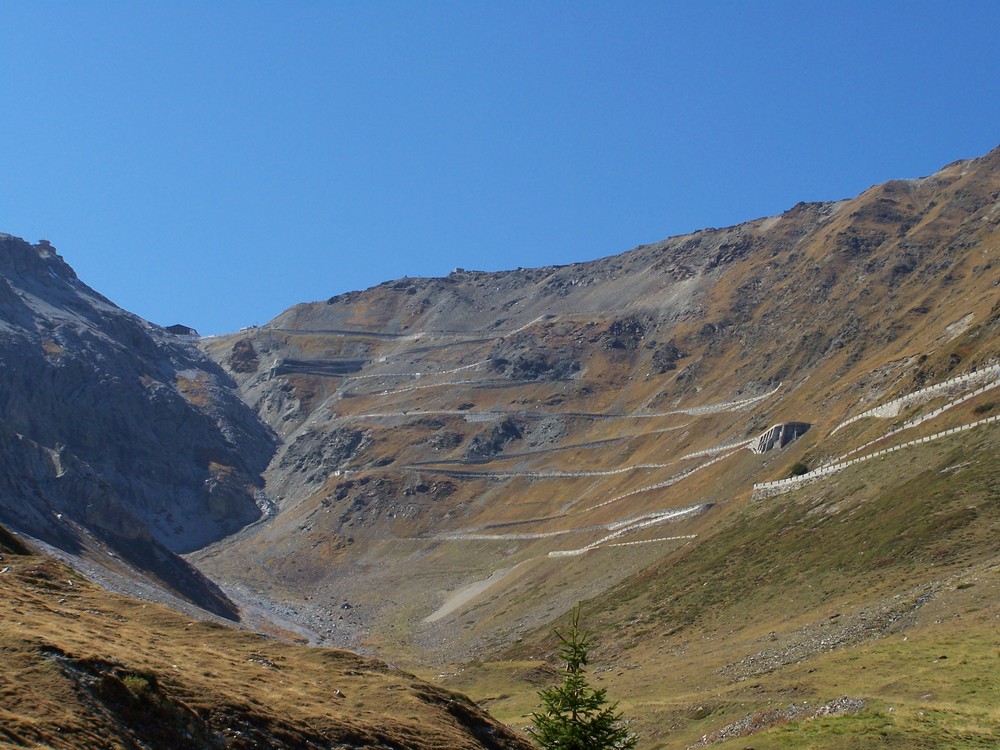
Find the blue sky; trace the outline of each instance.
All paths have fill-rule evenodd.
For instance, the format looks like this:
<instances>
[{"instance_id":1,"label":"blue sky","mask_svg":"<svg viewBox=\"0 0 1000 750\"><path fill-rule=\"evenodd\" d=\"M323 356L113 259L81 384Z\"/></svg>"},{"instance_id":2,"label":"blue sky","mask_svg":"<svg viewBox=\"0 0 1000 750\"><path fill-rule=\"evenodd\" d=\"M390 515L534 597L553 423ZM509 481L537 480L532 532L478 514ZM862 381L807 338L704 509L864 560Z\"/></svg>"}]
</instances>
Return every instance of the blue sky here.
<instances>
[{"instance_id":1,"label":"blue sky","mask_svg":"<svg viewBox=\"0 0 1000 750\"><path fill-rule=\"evenodd\" d=\"M185 323L212 334L264 322L296 302L316 300L403 276L445 275L454 267L488 270L565 263L608 255L684 232L779 213L800 201L846 198L887 179L923 176L956 159L981 155L1000 144L1000 2L964 2L430 2L61 2L4 0L0 5L0 231L52 242L86 282L125 308L161 324Z\"/></svg>"}]
</instances>

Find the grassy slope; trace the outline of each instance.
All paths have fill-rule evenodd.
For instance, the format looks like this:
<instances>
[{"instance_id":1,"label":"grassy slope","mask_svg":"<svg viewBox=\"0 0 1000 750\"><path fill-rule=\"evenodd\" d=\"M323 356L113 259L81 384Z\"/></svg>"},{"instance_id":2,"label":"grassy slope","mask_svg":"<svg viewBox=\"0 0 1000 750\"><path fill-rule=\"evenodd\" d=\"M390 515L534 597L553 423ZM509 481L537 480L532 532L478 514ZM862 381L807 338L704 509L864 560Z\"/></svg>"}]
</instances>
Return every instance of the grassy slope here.
<instances>
[{"instance_id":1,"label":"grassy slope","mask_svg":"<svg viewBox=\"0 0 1000 750\"><path fill-rule=\"evenodd\" d=\"M170 610L106 592L63 565L43 557L25 554L4 535L0 535L0 597L5 604L0 611L0 747L94 748L317 747L441 748L474 747L512 748L526 746L464 698L381 664L341 651L297 647L213 623L194 622Z\"/></svg>"},{"instance_id":2,"label":"grassy slope","mask_svg":"<svg viewBox=\"0 0 1000 750\"><path fill-rule=\"evenodd\" d=\"M730 516L714 535L628 580L611 594L585 603L586 621L595 634L595 680L611 689L644 737L642 747L683 748L741 718L755 716L754 727L776 726L753 736L752 747L993 747L1000 738L1000 638L998 632L1000 480L995 471L1000 429L987 428L963 442L941 441L842 473L837 479L769 500L751 502ZM546 674L529 658L551 653L553 642L542 632L509 652L517 661L475 665L445 681L485 701L498 715L515 724L525 721ZM814 709L844 695L864 699L866 708L859 714L810 718L797 723L766 715L803 702ZM735 739L721 747L747 747L747 740Z\"/></svg>"}]
</instances>

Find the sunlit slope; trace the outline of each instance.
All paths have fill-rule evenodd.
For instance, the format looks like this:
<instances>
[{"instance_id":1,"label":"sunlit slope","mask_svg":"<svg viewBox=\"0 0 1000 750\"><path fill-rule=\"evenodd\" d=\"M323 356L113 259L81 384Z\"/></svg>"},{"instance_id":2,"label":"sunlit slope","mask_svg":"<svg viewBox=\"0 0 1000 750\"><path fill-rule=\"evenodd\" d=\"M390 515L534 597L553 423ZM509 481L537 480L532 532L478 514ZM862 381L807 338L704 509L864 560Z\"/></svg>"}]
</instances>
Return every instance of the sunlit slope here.
<instances>
[{"instance_id":1,"label":"sunlit slope","mask_svg":"<svg viewBox=\"0 0 1000 750\"><path fill-rule=\"evenodd\" d=\"M248 597L288 601L287 610L330 642L375 647L404 659L447 663L492 655L550 623L576 602L622 590L649 568L698 550L748 508L755 484L855 458L990 417L998 349L1000 152L951 165L931 177L876 186L853 200L797 206L780 216L687 235L590 263L496 273L457 270L445 279L407 279L291 309L264 327L204 341L204 348L235 377L245 399L284 441L266 473L271 517L194 556L199 565ZM750 444L773 424L805 423L809 430L785 447L754 454ZM891 414L846 420L915 392ZM995 429L985 422L956 439ZM812 477L819 488L842 474Z\"/></svg>"},{"instance_id":2,"label":"sunlit slope","mask_svg":"<svg viewBox=\"0 0 1000 750\"><path fill-rule=\"evenodd\" d=\"M961 435L952 435L845 469L835 477L780 496L751 501L716 525L699 543L678 551L582 606L593 635L595 679L617 695L643 737L642 747L684 748L707 736L711 744L732 739L721 747L964 747L992 747L1000 734L1000 681L996 673L1000 608L1000 547L996 532L1000 523L999 424ZM535 659L551 655L555 645L548 630L540 629L503 654L505 659L446 676L444 683L468 691L513 725L526 724L540 684L550 682Z\"/></svg>"},{"instance_id":3,"label":"sunlit slope","mask_svg":"<svg viewBox=\"0 0 1000 750\"><path fill-rule=\"evenodd\" d=\"M379 663L344 652L291 645L211 622L194 621L163 607L112 594L86 581L75 571L27 549L0 528L0 595L3 599L0 626L0 747L93 748L130 747L157 748L285 748L328 747L437 749L468 748L523 748L528 746L464 698Z\"/></svg>"}]
</instances>

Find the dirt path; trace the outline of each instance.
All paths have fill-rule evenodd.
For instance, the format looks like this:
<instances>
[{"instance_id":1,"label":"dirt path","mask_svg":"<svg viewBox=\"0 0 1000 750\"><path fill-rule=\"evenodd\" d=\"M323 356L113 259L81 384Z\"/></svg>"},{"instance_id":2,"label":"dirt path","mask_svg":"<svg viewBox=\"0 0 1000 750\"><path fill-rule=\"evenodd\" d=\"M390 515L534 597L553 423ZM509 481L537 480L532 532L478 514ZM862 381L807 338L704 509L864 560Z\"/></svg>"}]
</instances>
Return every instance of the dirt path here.
<instances>
[{"instance_id":1,"label":"dirt path","mask_svg":"<svg viewBox=\"0 0 1000 750\"><path fill-rule=\"evenodd\" d=\"M781 388L780 384L768 392L754 397L685 408L662 412L646 413L615 414L587 412L565 412L510 410L496 410L485 412L450 410L439 410L380 412L354 415L344 414L343 419L367 419L453 415L463 415L472 422L475 417L482 417L478 421L486 421L507 416L513 416L525 419L539 419L555 417L606 420L628 419L637 420L662 418L680 415L702 415L746 408L772 396ZM504 386L523 384L519 381L503 381ZM463 382L440 385L466 384ZM475 381L481 385L483 381Z\"/></svg>"}]
</instances>

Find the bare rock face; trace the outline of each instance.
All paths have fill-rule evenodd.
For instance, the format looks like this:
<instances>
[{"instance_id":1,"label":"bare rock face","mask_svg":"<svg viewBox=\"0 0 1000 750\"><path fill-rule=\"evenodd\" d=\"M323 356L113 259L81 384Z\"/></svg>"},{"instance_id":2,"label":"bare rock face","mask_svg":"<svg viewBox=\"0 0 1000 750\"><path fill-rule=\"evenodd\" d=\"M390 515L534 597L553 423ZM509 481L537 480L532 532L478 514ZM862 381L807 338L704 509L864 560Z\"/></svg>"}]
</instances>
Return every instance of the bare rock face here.
<instances>
[{"instance_id":1,"label":"bare rock face","mask_svg":"<svg viewBox=\"0 0 1000 750\"><path fill-rule=\"evenodd\" d=\"M466 456L469 461L486 461L500 453L510 444L523 438L524 424L513 418L507 417L493 424L490 428L475 436L472 440Z\"/></svg>"},{"instance_id":2,"label":"bare rock face","mask_svg":"<svg viewBox=\"0 0 1000 750\"><path fill-rule=\"evenodd\" d=\"M188 342L121 309L83 284L48 243L33 246L9 235L0 235L0 428L6 447L0 467L0 517L25 532L68 551L81 543L80 534L109 539L113 548L125 542L159 550L157 554L179 570L187 565L170 553L194 550L257 519L261 513L255 501L261 474L273 451L275 441L269 431L230 390L232 380Z\"/></svg>"},{"instance_id":3,"label":"bare rock face","mask_svg":"<svg viewBox=\"0 0 1000 750\"><path fill-rule=\"evenodd\" d=\"M253 373L257 371L259 367L259 361L257 353L251 341L247 339L242 339L233 345L232 349L232 353L228 360L229 367L235 372L244 373Z\"/></svg>"},{"instance_id":4,"label":"bare rock face","mask_svg":"<svg viewBox=\"0 0 1000 750\"><path fill-rule=\"evenodd\" d=\"M111 486L86 464L65 451L48 449L0 424L0 438L6 448L0 454L0 492L4 499L2 513L6 522L73 556L102 557L104 552L112 552L110 569L119 575L136 578L227 619L238 619L237 608L217 586L183 559L168 549L153 536L146 524L131 511Z\"/></svg>"}]
</instances>

